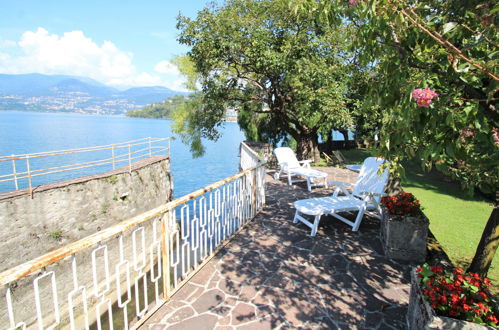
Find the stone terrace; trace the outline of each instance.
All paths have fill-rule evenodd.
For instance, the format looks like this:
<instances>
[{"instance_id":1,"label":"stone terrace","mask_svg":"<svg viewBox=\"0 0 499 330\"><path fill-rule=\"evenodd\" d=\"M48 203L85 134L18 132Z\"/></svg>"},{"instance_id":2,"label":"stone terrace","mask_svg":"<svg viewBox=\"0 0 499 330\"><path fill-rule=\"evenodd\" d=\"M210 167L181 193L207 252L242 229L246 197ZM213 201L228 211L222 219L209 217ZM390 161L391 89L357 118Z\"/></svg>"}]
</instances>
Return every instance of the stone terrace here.
<instances>
[{"instance_id":1,"label":"stone terrace","mask_svg":"<svg viewBox=\"0 0 499 330\"><path fill-rule=\"evenodd\" d=\"M143 325L140 329L285 329L292 328L315 329L404 329L409 292L409 266L390 261L384 257L379 238L379 221L368 217L365 218L358 232L352 232L350 227L335 218L323 218L317 237L309 237L310 229L302 224L292 224L294 212L293 202L298 199L330 194L333 189L316 188L312 194L307 191L305 183L287 187L285 180L277 181L270 178L274 171L268 171L266 205L262 212L247 226L217 255ZM319 168L329 174L328 180L355 182L356 172L334 168Z\"/></svg>"}]
</instances>

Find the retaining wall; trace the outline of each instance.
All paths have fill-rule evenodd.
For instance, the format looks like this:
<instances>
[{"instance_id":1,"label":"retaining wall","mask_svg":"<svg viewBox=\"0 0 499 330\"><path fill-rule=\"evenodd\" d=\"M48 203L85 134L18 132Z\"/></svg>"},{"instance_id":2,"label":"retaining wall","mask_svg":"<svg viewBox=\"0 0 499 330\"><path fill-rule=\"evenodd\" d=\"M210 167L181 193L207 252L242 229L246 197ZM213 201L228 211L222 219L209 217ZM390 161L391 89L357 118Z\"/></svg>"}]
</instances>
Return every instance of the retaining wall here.
<instances>
[{"instance_id":1,"label":"retaining wall","mask_svg":"<svg viewBox=\"0 0 499 330\"><path fill-rule=\"evenodd\" d=\"M102 229L151 209L171 200L173 188L173 180L170 173L170 159L165 156L155 156L133 163L131 173L128 166L102 174L84 177L35 187L32 197L26 189L0 194L0 272L37 257L62 246L90 235Z\"/></svg>"}]
</instances>

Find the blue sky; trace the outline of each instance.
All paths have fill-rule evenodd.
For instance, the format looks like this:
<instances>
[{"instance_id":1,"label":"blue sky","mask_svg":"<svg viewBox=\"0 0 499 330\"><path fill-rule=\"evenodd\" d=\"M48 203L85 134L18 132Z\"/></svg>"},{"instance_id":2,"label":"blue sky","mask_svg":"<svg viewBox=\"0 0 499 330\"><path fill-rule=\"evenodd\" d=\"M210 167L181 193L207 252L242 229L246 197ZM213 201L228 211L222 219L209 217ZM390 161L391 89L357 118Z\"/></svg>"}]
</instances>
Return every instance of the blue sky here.
<instances>
[{"instance_id":1,"label":"blue sky","mask_svg":"<svg viewBox=\"0 0 499 330\"><path fill-rule=\"evenodd\" d=\"M205 0L187 0L183 1L161 0L87 0L83 1L23 0L0 0L0 73L33 73L83 75L117 87L160 85L178 90L183 90L182 79L175 67L170 62L173 56L185 53L189 49L177 43L176 18L180 11L184 15L193 17L211 1Z\"/></svg>"}]
</instances>

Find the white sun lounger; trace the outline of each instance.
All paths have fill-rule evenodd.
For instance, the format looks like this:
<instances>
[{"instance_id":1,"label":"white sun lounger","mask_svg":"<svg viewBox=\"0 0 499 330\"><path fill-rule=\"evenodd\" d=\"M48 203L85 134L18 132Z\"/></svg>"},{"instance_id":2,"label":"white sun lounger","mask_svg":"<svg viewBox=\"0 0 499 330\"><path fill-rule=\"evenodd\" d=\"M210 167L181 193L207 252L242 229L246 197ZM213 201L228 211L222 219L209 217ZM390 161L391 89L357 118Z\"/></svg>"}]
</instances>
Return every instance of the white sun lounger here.
<instances>
[{"instance_id":1,"label":"white sun lounger","mask_svg":"<svg viewBox=\"0 0 499 330\"><path fill-rule=\"evenodd\" d=\"M380 200L384 192L385 187L388 180L388 167L379 175L379 166L383 164L385 160L381 158L369 157L363 163L357 180L351 194L346 188L343 182L330 182L329 184L338 184L332 196L326 197L299 200L294 203L296 211L293 223L302 222L311 228L311 237L316 235L320 220L323 215L331 215L351 226L353 232L358 230L365 213L380 218L381 216ZM349 220L337 213L353 211L358 212L354 221ZM312 216L314 220L310 221L303 216L304 215ZM338 196L340 192L344 192L345 196Z\"/></svg>"},{"instance_id":2,"label":"white sun lounger","mask_svg":"<svg viewBox=\"0 0 499 330\"><path fill-rule=\"evenodd\" d=\"M274 179L278 180L282 174L286 174L288 178L288 184L292 185L293 183L292 176L300 176L306 178L307 184L307 188L310 192L312 187L317 186L325 186L327 189L327 173L316 170L310 168L310 164L311 160L298 161L293 150L287 147L280 147L273 150L278 161L279 167L279 171L274 175Z\"/></svg>"}]
</instances>

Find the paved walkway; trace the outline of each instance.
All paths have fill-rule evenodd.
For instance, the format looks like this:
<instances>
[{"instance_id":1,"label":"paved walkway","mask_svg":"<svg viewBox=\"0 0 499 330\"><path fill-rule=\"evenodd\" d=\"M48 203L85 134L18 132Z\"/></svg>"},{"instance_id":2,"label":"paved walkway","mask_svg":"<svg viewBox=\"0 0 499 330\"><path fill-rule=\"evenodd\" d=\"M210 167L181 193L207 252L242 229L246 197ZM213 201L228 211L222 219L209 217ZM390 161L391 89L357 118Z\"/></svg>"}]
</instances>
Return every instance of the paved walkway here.
<instances>
[{"instance_id":1,"label":"paved walkway","mask_svg":"<svg viewBox=\"0 0 499 330\"><path fill-rule=\"evenodd\" d=\"M288 329L292 328L315 329L404 329L409 292L409 267L385 259L378 237L379 223L377 219L365 218L358 232L352 232L349 226L333 218L323 218L317 237L309 237L310 229L302 224L292 224L294 209L292 204L296 199L325 195L333 190L316 188L312 194L307 191L305 183L290 187L286 185L284 179L280 181L272 180L270 170L267 180L267 197L265 209L165 305L143 325L142 329ZM332 168L321 168L329 173L329 180L354 181L356 176L354 172Z\"/></svg>"}]
</instances>

